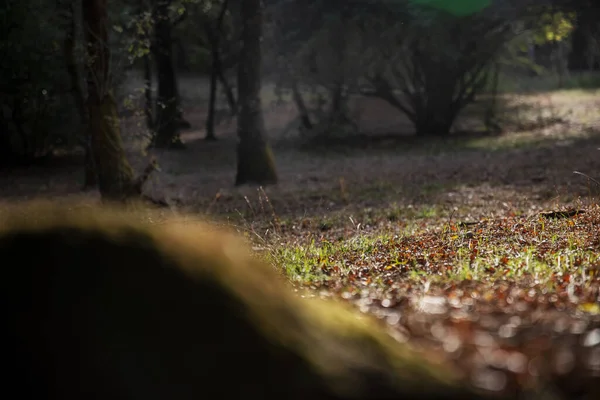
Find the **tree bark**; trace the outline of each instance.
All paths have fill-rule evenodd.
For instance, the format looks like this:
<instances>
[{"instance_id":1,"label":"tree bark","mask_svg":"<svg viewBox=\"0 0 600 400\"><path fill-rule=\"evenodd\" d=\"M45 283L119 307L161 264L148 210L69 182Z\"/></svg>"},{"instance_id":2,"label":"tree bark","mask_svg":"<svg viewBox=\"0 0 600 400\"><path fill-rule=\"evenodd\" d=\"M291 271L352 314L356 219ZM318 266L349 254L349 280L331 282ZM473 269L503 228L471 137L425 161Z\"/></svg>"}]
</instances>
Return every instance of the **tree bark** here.
<instances>
[{"instance_id":1,"label":"tree bark","mask_svg":"<svg viewBox=\"0 0 600 400\"><path fill-rule=\"evenodd\" d=\"M216 69L216 65L215 48L213 43L212 59L212 63L210 79L210 83L209 104L208 113L206 123L206 133L205 140L213 141L217 139L215 133L215 121L216 103L216 99L218 79L218 74Z\"/></svg>"},{"instance_id":2,"label":"tree bark","mask_svg":"<svg viewBox=\"0 0 600 400\"><path fill-rule=\"evenodd\" d=\"M206 27L206 33L210 43L211 49L211 68L210 87L209 106L206 124L206 140L216 140L216 136L214 131L215 125L216 99L218 82L220 75L224 80L220 58L220 41L222 21L223 21L228 5L228 1L225 0L221 7L221 9L217 18L214 29L210 26L210 22L207 22Z\"/></svg>"},{"instance_id":3,"label":"tree bark","mask_svg":"<svg viewBox=\"0 0 600 400\"><path fill-rule=\"evenodd\" d=\"M217 70L218 78L222 86L223 91L226 97L230 110L230 114L233 116L237 115L238 111L238 107L237 102L235 98L234 92L225 75L223 65L220 59L221 59L220 54L217 57L218 62L218 66Z\"/></svg>"},{"instance_id":4,"label":"tree bark","mask_svg":"<svg viewBox=\"0 0 600 400\"><path fill-rule=\"evenodd\" d=\"M152 93L152 81L151 54L149 53L143 57L144 73L144 98L145 96L144 112L146 120L146 125L150 132L154 132L155 128L154 117L154 105Z\"/></svg>"},{"instance_id":5,"label":"tree bark","mask_svg":"<svg viewBox=\"0 0 600 400\"><path fill-rule=\"evenodd\" d=\"M148 43L148 52L141 57L143 69L144 93L144 105L143 107L147 130L153 135L155 131L154 116L155 110L152 89L153 84L152 79L152 53L154 48L153 45L153 36L152 25L148 26L145 23L140 33L138 40ZM137 0L137 12L140 17L149 10L152 9L152 0Z\"/></svg>"},{"instance_id":6,"label":"tree bark","mask_svg":"<svg viewBox=\"0 0 600 400\"><path fill-rule=\"evenodd\" d=\"M63 48L65 62L71 85L70 89L82 123L85 123L87 119L87 112L85 106L85 98L75 55L76 22L75 7L74 0L67 0L65 17L66 18L65 25L66 31L64 39Z\"/></svg>"},{"instance_id":7,"label":"tree bark","mask_svg":"<svg viewBox=\"0 0 600 400\"><path fill-rule=\"evenodd\" d=\"M600 69L600 63L598 63L598 54L594 54L594 33L598 34L597 20L598 16L595 12L587 10L580 10L577 15L577 19L574 30L571 36L571 50L569 54L568 66L570 71L591 71Z\"/></svg>"},{"instance_id":8,"label":"tree bark","mask_svg":"<svg viewBox=\"0 0 600 400\"><path fill-rule=\"evenodd\" d=\"M309 131L313 129L313 124L310 118L310 114L299 89L297 81L293 78L291 86L293 98L295 104L299 114L300 119L302 126L305 130Z\"/></svg>"},{"instance_id":9,"label":"tree bark","mask_svg":"<svg viewBox=\"0 0 600 400\"><path fill-rule=\"evenodd\" d=\"M66 67L70 80L70 88L72 96L80 118L81 126L85 128L81 138L85 153L84 160L84 181L83 190L91 189L97 186L97 179L90 142L89 133L87 129L88 123L87 113L84 93L82 85L80 73L77 63L75 53L76 38L77 34L76 23L75 0L67 0L65 4L58 3L63 9L65 20L65 35L63 45L63 51Z\"/></svg>"},{"instance_id":10,"label":"tree bark","mask_svg":"<svg viewBox=\"0 0 600 400\"><path fill-rule=\"evenodd\" d=\"M107 0L82 0L82 9L87 47L87 86L88 90L87 107L88 124L92 153L94 159L98 181L98 187L103 200L122 201L141 193L133 193L134 182L133 171L127 159L123 148L115 99L111 91L111 83L109 73L109 67L110 53L108 45L108 39Z\"/></svg>"},{"instance_id":11,"label":"tree bark","mask_svg":"<svg viewBox=\"0 0 600 400\"><path fill-rule=\"evenodd\" d=\"M155 36L154 47L155 51L153 55L156 63L158 79L158 91L156 111L156 118L154 122L155 132L151 146L157 148L184 148L180 135L180 127L179 123L181 115L179 105L179 98L173 60L172 43L172 26L169 16L169 6L172 0L157 0L154 9L154 30Z\"/></svg>"},{"instance_id":12,"label":"tree bark","mask_svg":"<svg viewBox=\"0 0 600 400\"><path fill-rule=\"evenodd\" d=\"M238 67L238 96L239 112L237 126L239 140L237 155L238 161L237 166L236 185L251 183L266 185L278 183L273 154L264 136L265 127L261 107L260 91L261 87L261 50L262 22L262 7L261 0L244 0L241 5L242 31L242 45Z\"/></svg>"}]
</instances>

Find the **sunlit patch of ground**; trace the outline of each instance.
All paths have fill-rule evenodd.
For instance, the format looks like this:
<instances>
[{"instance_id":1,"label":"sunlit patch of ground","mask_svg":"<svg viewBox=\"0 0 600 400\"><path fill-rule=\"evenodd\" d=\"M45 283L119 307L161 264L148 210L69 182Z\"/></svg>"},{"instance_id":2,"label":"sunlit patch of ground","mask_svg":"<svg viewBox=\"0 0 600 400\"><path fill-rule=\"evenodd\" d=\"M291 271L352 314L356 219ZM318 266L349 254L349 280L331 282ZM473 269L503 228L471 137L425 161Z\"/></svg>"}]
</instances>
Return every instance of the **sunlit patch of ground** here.
<instances>
[{"instance_id":1,"label":"sunlit patch of ground","mask_svg":"<svg viewBox=\"0 0 600 400\"><path fill-rule=\"evenodd\" d=\"M353 303L362 312L373 314L402 341L408 341L429 351L443 352L457 367L467 371L471 384L493 390L500 390L515 394L527 387L552 381L558 389L572 395L580 389L591 395L598 392L600 363L600 207L589 206L569 213L531 213L527 216L509 216L471 221L451 220L428 224L415 222L401 223L394 229L393 224L378 230L336 232L328 231L309 241L300 241L295 245L272 245L266 258L284 270L302 294L336 298Z\"/></svg>"}]
</instances>

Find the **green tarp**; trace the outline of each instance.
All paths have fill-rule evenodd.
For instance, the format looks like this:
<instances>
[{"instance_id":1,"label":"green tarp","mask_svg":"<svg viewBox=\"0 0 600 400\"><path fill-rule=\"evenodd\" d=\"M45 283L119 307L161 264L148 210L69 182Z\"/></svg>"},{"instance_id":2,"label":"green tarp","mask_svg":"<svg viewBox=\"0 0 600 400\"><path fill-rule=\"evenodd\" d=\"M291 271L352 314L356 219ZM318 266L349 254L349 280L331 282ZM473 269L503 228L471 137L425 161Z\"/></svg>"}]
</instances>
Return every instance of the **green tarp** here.
<instances>
[{"instance_id":1,"label":"green tarp","mask_svg":"<svg viewBox=\"0 0 600 400\"><path fill-rule=\"evenodd\" d=\"M456 16L466 16L480 11L490 5L491 0L411 0L412 3L430 7L447 12Z\"/></svg>"}]
</instances>

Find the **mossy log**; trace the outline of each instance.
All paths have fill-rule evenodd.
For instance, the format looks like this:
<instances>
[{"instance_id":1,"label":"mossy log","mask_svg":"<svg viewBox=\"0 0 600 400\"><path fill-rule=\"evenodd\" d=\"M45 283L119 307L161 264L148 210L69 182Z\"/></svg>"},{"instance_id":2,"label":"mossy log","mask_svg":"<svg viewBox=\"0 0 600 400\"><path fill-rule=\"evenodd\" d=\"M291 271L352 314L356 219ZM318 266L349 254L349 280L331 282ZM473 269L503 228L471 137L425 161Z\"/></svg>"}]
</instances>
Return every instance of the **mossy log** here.
<instances>
[{"instance_id":1,"label":"mossy log","mask_svg":"<svg viewBox=\"0 0 600 400\"><path fill-rule=\"evenodd\" d=\"M2 343L5 389L29 399L122 399L153 400L249 398L276 399L476 399L482 397L461 386L452 372L424 360L406 346L396 342L369 319L335 302L303 299L293 294L272 267L264 265L251 256L240 240L211 226L174 220L156 225L146 222L148 217L106 209L41 204L16 207L0 214L0 257L3 277L0 281L0 298L4 335Z\"/></svg>"}]
</instances>

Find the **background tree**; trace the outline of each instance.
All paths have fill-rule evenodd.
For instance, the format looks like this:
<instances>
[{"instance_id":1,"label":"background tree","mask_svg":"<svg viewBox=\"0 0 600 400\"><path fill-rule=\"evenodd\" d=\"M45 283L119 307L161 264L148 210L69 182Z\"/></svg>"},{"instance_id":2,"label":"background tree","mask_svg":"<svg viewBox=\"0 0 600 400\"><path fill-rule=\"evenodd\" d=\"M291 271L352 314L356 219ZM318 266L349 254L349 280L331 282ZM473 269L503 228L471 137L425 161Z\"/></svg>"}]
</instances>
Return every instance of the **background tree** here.
<instances>
[{"instance_id":1,"label":"background tree","mask_svg":"<svg viewBox=\"0 0 600 400\"><path fill-rule=\"evenodd\" d=\"M0 8L0 120L0 165L31 164L49 158L57 147L69 148L80 143L82 127L76 104L70 90L71 84L69 75L66 68L63 47L65 43L64 18L63 10L57 3L38 0L6 0Z\"/></svg>"},{"instance_id":2,"label":"background tree","mask_svg":"<svg viewBox=\"0 0 600 400\"><path fill-rule=\"evenodd\" d=\"M219 81L222 82L230 104L232 115L237 114L237 106L235 103L235 99L231 99L231 90L228 85L227 80L224 75L221 57L221 40L223 36L223 22L228 10L228 0L224 0L220 6L217 16L214 21L206 21L205 26L206 35L210 44L211 54L210 86L209 101L209 105L206 123L206 140L216 140L215 131L216 102L217 98L217 90Z\"/></svg>"},{"instance_id":3,"label":"background tree","mask_svg":"<svg viewBox=\"0 0 600 400\"><path fill-rule=\"evenodd\" d=\"M155 132L155 107L152 90L152 67L153 59L152 54L153 30L152 9L151 0L138 0L137 9L138 14L136 18L132 18L132 24L136 29L137 34L139 35L138 42L141 46L136 46L138 51L138 58L141 58L143 73L144 91L144 114L146 121L146 126L150 132Z\"/></svg>"},{"instance_id":4,"label":"background tree","mask_svg":"<svg viewBox=\"0 0 600 400\"><path fill-rule=\"evenodd\" d=\"M80 62L81 58L77 53L77 40L81 37L77 22L78 20L78 6L76 0L59 0L57 3L63 18L64 40L63 45L63 49L66 67L70 81L70 90L80 120L80 124L82 131L80 140L84 149L85 154L84 159L84 189L94 189L97 185L97 178L88 130L84 128L88 126L86 104L86 95L84 91L80 68L81 64Z\"/></svg>"},{"instance_id":5,"label":"background tree","mask_svg":"<svg viewBox=\"0 0 600 400\"><path fill-rule=\"evenodd\" d=\"M238 96L239 112L237 124L238 137L236 186L248 183L267 184L277 183L277 178L273 155L264 133L265 129L261 105L261 47L263 6L260 0L244 0L240 6L242 22L242 45L238 67Z\"/></svg>"},{"instance_id":6,"label":"background tree","mask_svg":"<svg viewBox=\"0 0 600 400\"><path fill-rule=\"evenodd\" d=\"M141 184L139 188L134 180L133 171L126 157L121 137L116 105L111 86L111 79L109 70L110 50L108 46L108 33L107 0L82 0L82 11L87 49L87 89L88 93L87 104L88 126L92 150L98 178L98 186L103 199L120 201L141 194Z\"/></svg>"},{"instance_id":7,"label":"background tree","mask_svg":"<svg viewBox=\"0 0 600 400\"><path fill-rule=\"evenodd\" d=\"M227 0L186 0L181 3L185 8L186 18L176 25L173 33L177 39L179 59L185 60L185 66L180 61L178 68L184 67L187 74L207 76L208 80L208 106L205 123L207 140L215 140L214 130L225 110L219 110L219 88L223 93L229 109L229 116L234 117L237 113L237 102L234 91L235 87L235 71L239 51L240 31L239 25L233 22L234 17L239 18L237 11L232 6L235 2Z\"/></svg>"},{"instance_id":8,"label":"background tree","mask_svg":"<svg viewBox=\"0 0 600 400\"><path fill-rule=\"evenodd\" d=\"M386 39L373 50L373 61L366 71L366 76L371 88L363 93L381 98L407 116L414 126L417 134L421 136L434 135L443 136L449 134L459 114L476 99L476 95L484 90L489 80L489 74L500 51L517 33L513 25L512 14L497 10L487 9L477 14L458 17L446 12L413 6L409 9L403 24L391 27L385 34ZM379 35L374 29L370 35Z\"/></svg>"},{"instance_id":9,"label":"background tree","mask_svg":"<svg viewBox=\"0 0 600 400\"><path fill-rule=\"evenodd\" d=\"M156 110L156 118L153 124L155 131L151 146L158 148L184 148L180 137L181 117L180 103L173 57L173 39L172 35L173 25L171 14L171 0L156 0L153 12L154 18L154 40L152 48L158 77L158 90Z\"/></svg>"},{"instance_id":10,"label":"background tree","mask_svg":"<svg viewBox=\"0 0 600 400\"><path fill-rule=\"evenodd\" d=\"M281 99L290 94L298 112L298 122L290 125L300 125L300 131L305 140L313 140L330 139L357 131L350 112L349 105L350 97L358 81L360 61L361 55L356 53L357 34L354 16L357 20L366 16L364 4L354 1L345 2L342 8L338 3L319 0L309 1L271 2L270 13L271 22L267 28L266 49L270 75L274 77L277 93Z\"/></svg>"}]
</instances>

